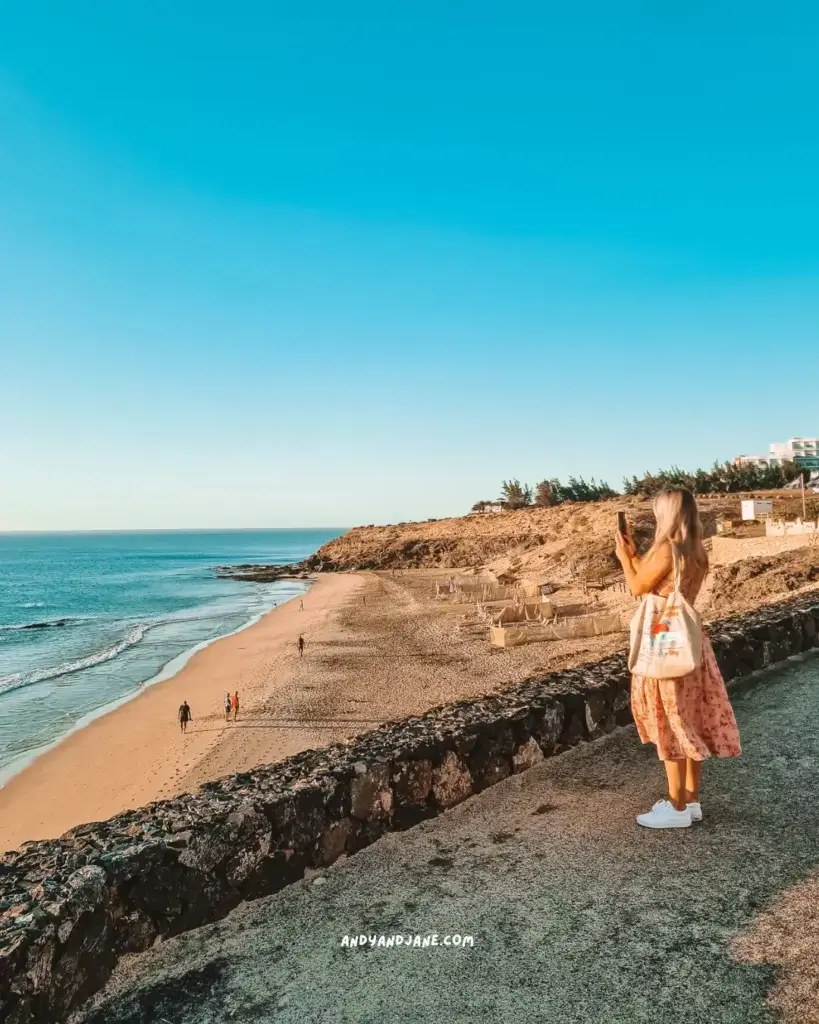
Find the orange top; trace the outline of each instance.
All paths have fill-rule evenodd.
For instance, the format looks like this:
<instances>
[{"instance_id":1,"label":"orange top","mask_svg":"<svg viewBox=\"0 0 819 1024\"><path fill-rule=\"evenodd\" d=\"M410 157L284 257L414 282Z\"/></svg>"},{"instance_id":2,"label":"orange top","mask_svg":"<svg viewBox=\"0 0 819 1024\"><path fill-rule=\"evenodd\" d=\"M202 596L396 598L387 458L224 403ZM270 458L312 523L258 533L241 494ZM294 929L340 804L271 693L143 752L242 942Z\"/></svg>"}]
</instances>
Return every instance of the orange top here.
<instances>
[{"instance_id":1,"label":"orange top","mask_svg":"<svg viewBox=\"0 0 819 1024\"><path fill-rule=\"evenodd\" d=\"M706 576L707 570L704 574L698 565L686 566L683 559L681 571L680 589L687 601L691 604L695 602ZM668 596L674 588L674 568L660 581L654 586L654 593L660 596Z\"/></svg>"}]
</instances>

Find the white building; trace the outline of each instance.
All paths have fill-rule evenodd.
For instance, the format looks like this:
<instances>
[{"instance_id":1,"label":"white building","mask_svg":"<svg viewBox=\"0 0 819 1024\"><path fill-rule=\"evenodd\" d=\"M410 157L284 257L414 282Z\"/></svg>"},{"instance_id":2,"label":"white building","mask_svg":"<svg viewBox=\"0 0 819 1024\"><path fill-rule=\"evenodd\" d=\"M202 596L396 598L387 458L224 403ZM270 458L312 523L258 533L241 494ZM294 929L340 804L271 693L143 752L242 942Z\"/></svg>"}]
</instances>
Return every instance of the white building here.
<instances>
[{"instance_id":1,"label":"white building","mask_svg":"<svg viewBox=\"0 0 819 1024\"><path fill-rule=\"evenodd\" d=\"M769 454L764 455L747 455L739 456L734 459L735 464L746 465L752 465L767 468L773 466L778 466L780 460L776 456Z\"/></svg>"},{"instance_id":2,"label":"white building","mask_svg":"<svg viewBox=\"0 0 819 1024\"><path fill-rule=\"evenodd\" d=\"M782 461L791 461L806 469L819 469L819 437L811 438L793 438L784 443L770 445L770 452Z\"/></svg>"},{"instance_id":3,"label":"white building","mask_svg":"<svg viewBox=\"0 0 819 1024\"><path fill-rule=\"evenodd\" d=\"M751 521L760 519L772 515L773 503L771 500L741 500L741 513L743 521Z\"/></svg>"},{"instance_id":4,"label":"white building","mask_svg":"<svg viewBox=\"0 0 819 1024\"><path fill-rule=\"evenodd\" d=\"M472 509L471 514L498 514L502 513L506 510L504 504L501 502L486 502L479 505Z\"/></svg>"},{"instance_id":5,"label":"white building","mask_svg":"<svg viewBox=\"0 0 819 1024\"><path fill-rule=\"evenodd\" d=\"M819 438L815 437L811 438L800 437L790 439L783 443L771 443L767 454L739 456L735 461L741 464L749 464L768 467L778 467L784 462L793 462L804 469L819 470Z\"/></svg>"}]
</instances>

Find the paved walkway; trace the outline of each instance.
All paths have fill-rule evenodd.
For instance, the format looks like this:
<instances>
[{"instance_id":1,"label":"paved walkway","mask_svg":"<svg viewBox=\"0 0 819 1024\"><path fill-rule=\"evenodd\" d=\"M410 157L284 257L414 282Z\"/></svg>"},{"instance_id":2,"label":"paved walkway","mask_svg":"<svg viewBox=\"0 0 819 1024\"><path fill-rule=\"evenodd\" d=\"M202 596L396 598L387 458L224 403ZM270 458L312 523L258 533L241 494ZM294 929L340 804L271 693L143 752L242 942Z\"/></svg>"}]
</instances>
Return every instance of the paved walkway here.
<instances>
[{"instance_id":1,"label":"paved walkway","mask_svg":"<svg viewBox=\"0 0 819 1024\"><path fill-rule=\"evenodd\" d=\"M519 1022L566 1024L705 1024L770 1022L775 1019L764 1000L775 979L775 968L741 963L731 953L731 938L749 929L757 912L819 866L819 661L812 659L773 672L735 699L745 752L741 759L707 764L704 797L705 823L676 833L638 830L633 817L662 793L660 768L651 750L640 746L632 728L570 752L488 791L442 817L403 834L393 834L340 865L273 897L243 906L221 923L165 943L122 968L103 1001L81 1019L87 1024L221 1024L226 1021L327 1022L351 1024ZM342 949L342 935L363 933L459 933L475 936L473 949Z\"/></svg>"}]
</instances>

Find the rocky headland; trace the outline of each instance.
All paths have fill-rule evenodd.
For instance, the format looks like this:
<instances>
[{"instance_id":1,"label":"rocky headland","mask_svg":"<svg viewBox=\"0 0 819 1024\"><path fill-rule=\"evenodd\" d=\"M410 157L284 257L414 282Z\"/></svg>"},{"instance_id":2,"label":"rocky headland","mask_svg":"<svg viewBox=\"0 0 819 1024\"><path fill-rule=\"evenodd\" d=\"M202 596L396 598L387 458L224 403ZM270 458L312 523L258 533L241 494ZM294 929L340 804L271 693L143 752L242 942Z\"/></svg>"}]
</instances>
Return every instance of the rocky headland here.
<instances>
[{"instance_id":1,"label":"rocky headland","mask_svg":"<svg viewBox=\"0 0 819 1024\"><path fill-rule=\"evenodd\" d=\"M629 497L621 497L604 501L567 503L552 507L532 507L495 514L473 514L455 518L355 528L324 545L303 567L311 571L378 570L421 568L473 568L505 559L518 562L522 571L534 564L559 582L567 582L579 575L605 574L618 568L612 551L618 511L624 511L638 543L647 543L653 534L654 521L651 502ZM706 536L715 534L719 520L739 520L742 494L706 495L698 498ZM775 491L774 515L792 518L802 513L800 495Z\"/></svg>"}]
</instances>

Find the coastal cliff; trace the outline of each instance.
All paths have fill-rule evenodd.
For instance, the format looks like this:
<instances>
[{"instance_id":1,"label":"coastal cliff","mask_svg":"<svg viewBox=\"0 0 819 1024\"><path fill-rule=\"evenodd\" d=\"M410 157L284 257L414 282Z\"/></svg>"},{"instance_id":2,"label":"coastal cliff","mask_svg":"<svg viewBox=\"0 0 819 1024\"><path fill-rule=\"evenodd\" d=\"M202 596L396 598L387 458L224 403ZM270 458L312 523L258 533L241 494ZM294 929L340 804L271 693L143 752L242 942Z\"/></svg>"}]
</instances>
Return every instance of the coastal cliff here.
<instances>
[{"instance_id":1,"label":"coastal cliff","mask_svg":"<svg viewBox=\"0 0 819 1024\"><path fill-rule=\"evenodd\" d=\"M614 501L564 505L552 508L530 508L493 515L477 515L385 526L368 526L355 528L320 548L307 564L312 568L336 571L353 569L464 568L482 565L505 556L517 556L542 548L556 568L568 562L584 571L612 568L612 535L619 510L625 510L637 532L650 530L650 504L631 499L619 499Z\"/></svg>"},{"instance_id":2,"label":"coastal cliff","mask_svg":"<svg viewBox=\"0 0 819 1024\"><path fill-rule=\"evenodd\" d=\"M384 526L360 526L325 544L304 565L312 571L383 570L418 568L471 568L507 559L503 569L518 561L520 570L545 573L552 579L563 584L580 575L605 575L619 568L612 551L618 511L624 511L639 544L649 542L654 530L652 502L626 496L603 501L567 503L552 507L533 507L496 514L473 514L460 517ZM742 494L704 495L698 499L706 537L715 533L718 519L738 520ZM775 514L792 518L802 513L800 495L776 492L773 498Z\"/></svg>"}]
</instances>

